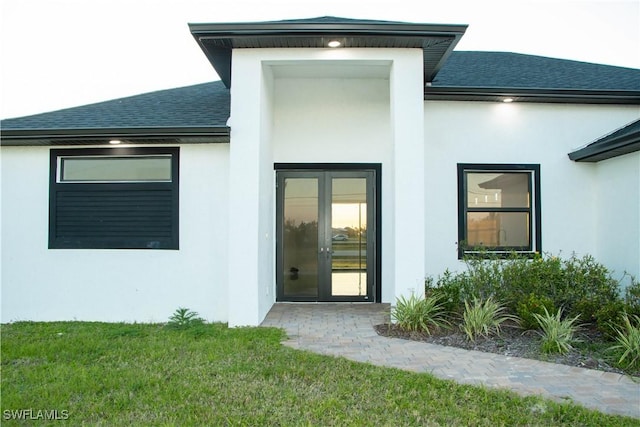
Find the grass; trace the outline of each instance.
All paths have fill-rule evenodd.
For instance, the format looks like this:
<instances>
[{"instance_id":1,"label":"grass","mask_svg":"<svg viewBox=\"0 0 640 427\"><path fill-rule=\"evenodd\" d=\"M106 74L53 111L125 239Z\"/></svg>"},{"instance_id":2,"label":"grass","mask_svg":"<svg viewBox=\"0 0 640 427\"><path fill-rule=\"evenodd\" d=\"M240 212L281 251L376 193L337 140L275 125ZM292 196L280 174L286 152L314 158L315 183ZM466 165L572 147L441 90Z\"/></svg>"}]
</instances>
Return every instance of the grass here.
<instances>
[{"instance_id":1,"label":"grass","mask_svg":"<svg viewBox=\"0 0 640 427\"><path fill-rule=\"evenodd\" d=\"M294 350L279 344L284 335L279 329L247 328L229 329L220 324L204 324L182 329L150 324L113 324L76 322L46 323L21 322L2 326L2 425L25 425L29 422L5 420L6 411L25 409L68 411L68 421L50 421L49 425L291 425L559 425L637 425L637 420L598 413L567 403L562 404L535 397L521 397L511 392L490 390L437 379L427 374L417 374ZM39 420L30 425L47 425L47 421Z\"/></svg>"}]
</instances>

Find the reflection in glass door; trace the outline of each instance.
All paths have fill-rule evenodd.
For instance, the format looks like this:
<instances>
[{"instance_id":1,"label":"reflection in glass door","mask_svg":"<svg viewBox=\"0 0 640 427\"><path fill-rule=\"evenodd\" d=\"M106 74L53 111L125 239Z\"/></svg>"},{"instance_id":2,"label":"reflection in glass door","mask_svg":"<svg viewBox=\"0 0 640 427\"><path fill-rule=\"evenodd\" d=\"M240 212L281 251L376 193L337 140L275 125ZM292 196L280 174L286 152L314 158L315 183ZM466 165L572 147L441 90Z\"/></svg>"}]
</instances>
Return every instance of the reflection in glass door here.
<instances>
[{"instance_id":1,"label":"reflection in glass door","mask_svg":"<svg viewBox=\"0 0 640 427\"><path fill-rule=\"evenodd\" d=\"M333 178L331 184L331 244L330 248L331 272L331 296L365 296L367 291L367 178Z\"/></svg>"},{"instance_id":2,"label":"reflection in glass door","mask_svg":"<svg viewBox=\"0 0 640 427\"><path fill-rule=\"evenodd\" d=\"M287 269L284 273L283 286L284 296L318 298L318 258L317 254L318 242L318 190L319 181L318 177L298 178L291 177L283 179L283 228L282 232L283 258L283 264Z\"/></svg>"},{"instance_id":3,"label":"reflection in glass door","mask_svg":"<svg viewBox=\"0 0 640 427\"><path fill-rule=\"evenodd\" d=\"M374 171L282 171L278 173L277 206L278 236L277 259L277 296L279 301L373 301L375 270L375 210Z\"/></svg>"}]
</instances>

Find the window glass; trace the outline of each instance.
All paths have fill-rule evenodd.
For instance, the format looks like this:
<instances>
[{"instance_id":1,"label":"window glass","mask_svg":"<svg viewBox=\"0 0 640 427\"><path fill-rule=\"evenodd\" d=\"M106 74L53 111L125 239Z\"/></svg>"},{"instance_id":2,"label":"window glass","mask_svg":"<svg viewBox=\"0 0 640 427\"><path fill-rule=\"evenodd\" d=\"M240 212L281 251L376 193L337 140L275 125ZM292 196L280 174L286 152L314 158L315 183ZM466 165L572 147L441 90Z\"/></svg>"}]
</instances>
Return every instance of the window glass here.
<instances>
[{"instance_id":1,"label":"window glass","mask_svg":"<svg viewBox=\"0 0 640 427\"><path fill-rule=\"evenodd\" d=\"M530 173L517 173L513 172L503 173L467 172L466 176L467 180L467 206L470 208L480 208L521 207L528 208L530 204L529 183Z\"/></svg>"},{"instance_id":2,"label":"window glass","mask_svg":"<svg viewBox=\"0 0 640 427\"><path fill-rule=\"evenodd\" d=\"M319 183L318 178L284 178L284 222L283 245L283 261L287 273L284 277L284 295L291 297L318 297L318 224L319 216L318 205Z\"/></svg>"},{"instance_id":3,"label":"window glass","mask_svg":"<svg viewBox=\"0 0 640 427\"><path fill-rule=\"evenodd\" d=\"M521 212L467 212L467 243L469 247L524 247L526 248L530 246L530 214Z\"/></svg>"},{"instance_id":4,"label":"window glass","mask_svg":"<svg viewBox=\"0 0 640 427\"><path fill-rule=\"evenodd\" d=\"M541 251L540 182L540 166L536 164L458 164L458 235L459 243L458 254L461 259L466 252L477 253L476 248L501 253L514 251L528 254Z\"/></svg>"},{"instance_id":5,"label":"window glass","mask_svg":"<svg viewBox=\"0 0 640 427\"><path fill-rule=\"evenodd\" d=\"M60 158L61 165L60 182L171 182L171 155L160 155L158 156L107 157L64 157Z\"/></svg>"}]
</instances>

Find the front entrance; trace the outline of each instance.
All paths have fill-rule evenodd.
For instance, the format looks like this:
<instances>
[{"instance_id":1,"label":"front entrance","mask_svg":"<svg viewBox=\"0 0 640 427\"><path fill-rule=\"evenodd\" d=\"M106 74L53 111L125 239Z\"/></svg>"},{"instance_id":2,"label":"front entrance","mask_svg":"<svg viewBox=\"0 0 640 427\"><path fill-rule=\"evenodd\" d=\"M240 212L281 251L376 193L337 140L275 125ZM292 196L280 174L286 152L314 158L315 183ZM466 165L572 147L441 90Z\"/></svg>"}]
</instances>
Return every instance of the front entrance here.
<instances>
[{"instance_id":1,"label":"front entrance","mask_svg":"<svg viewBox=\"0 0 640 427\"><path fill-rule=\"evenodd\" d=\"M278 170L277 174L277 301L375 301L378 271L376 224L378 220L376 185L376 169L349 169Z\"/></svg>"}]
</instances>

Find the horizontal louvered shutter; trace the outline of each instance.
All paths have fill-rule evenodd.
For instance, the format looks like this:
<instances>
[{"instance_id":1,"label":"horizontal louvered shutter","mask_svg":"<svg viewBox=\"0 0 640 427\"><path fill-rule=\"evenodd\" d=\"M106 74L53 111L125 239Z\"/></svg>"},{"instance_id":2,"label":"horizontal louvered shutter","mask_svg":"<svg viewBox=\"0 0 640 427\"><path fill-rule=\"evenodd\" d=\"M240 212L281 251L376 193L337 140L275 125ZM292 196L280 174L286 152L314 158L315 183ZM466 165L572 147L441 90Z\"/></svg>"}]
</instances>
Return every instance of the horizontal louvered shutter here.
<instances>
[{"instance_id":1,"label":"horizontal louvered shutter","mask_svg":"<svg viewBox=\"0 0 640 427\"><path fill-rule=\"evenodd\" d=\"M178 191L177 182L145 182L143 183L52 183L50 194L50 226L49 247L61 249L77 248L126 249L178 249Z\"/></svg>"}]
</instances>

